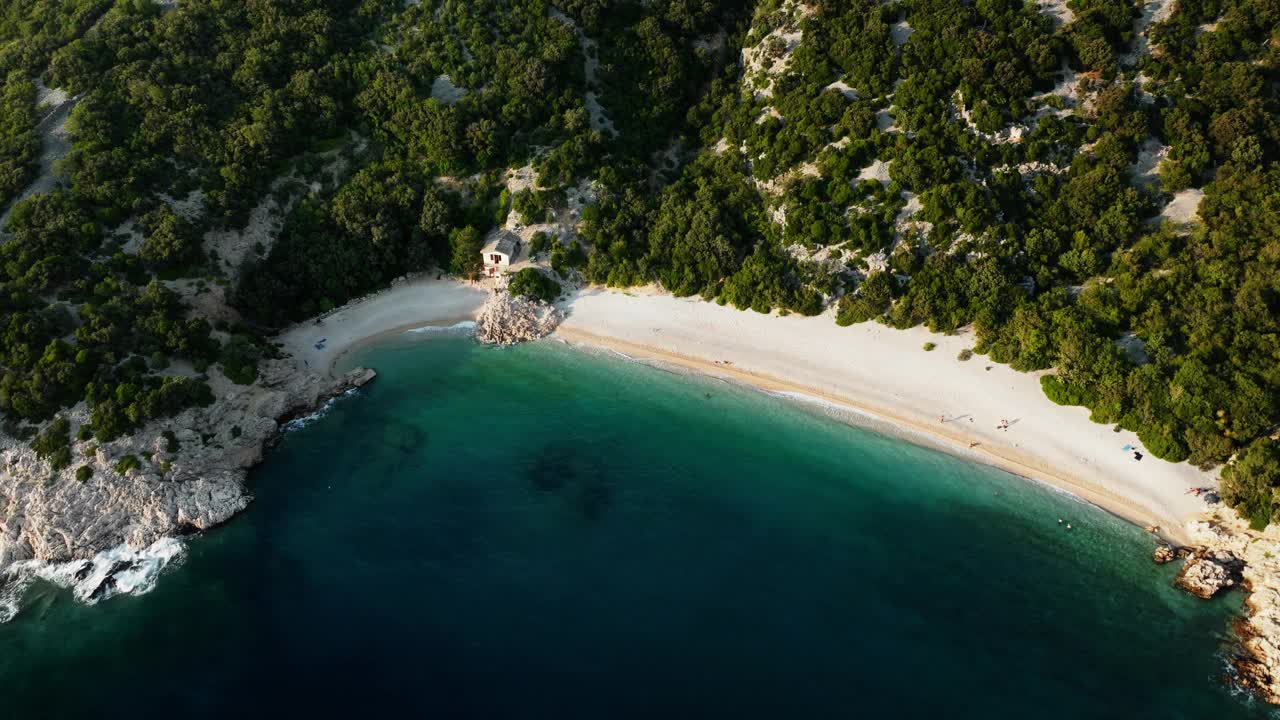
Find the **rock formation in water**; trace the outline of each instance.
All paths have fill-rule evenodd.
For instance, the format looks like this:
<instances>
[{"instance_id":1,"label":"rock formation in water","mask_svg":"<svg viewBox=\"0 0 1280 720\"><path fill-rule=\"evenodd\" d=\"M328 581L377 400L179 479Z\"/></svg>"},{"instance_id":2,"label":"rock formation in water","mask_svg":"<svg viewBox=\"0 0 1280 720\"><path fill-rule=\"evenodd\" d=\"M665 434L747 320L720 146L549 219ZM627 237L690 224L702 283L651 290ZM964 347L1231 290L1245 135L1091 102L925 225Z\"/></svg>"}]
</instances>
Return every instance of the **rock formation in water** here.
<instances>
[{"instance_id":1,"label":"rock formation in water","mask_svg":"<svg viewBox=\"0 0 1280 720\"><path fill-rule=\"evenodd\" d=\"M1185 561L1174 582L1180 588L1202 599L1210 599L1222 591L1232 589L1238 586L1242 580L1241 572L1243 564L1234 554L1225 550L1206 550L1193 553Z\"/></svg>"},{"instance_id":2,"label":"rock formation in water","mask_svg":"<svg viewBox=\"0 0 1280 720\"><path fill-rule=\"evenodd\" d=\"M18 561L31 559L58 562L88 558L99 552L123 545L141 549L161 538L219 525L247 506L250 498L243 485L247 470L261 460L264 448L276 439L284 421L316 409L325 399L366 383L375 376L372 370L358 369L336 381L298 370L290 360L267 360L259 364L259 381L250 386L235 385L215 371L209 379L216 401L206 408L190 408L173 417L153 421L131 436L104 443L90 441L73 442L74 463L63 471L55 471L22 441L0 434L0 570ZM76 426L87 420L88 413L82 403L67 414ZM118 473L116 467L125 456L134 456L139 466ZM76 480L76 469L87 464L94 472L88 480Z\"/></svg>"},{"instance_id":3,"label":"rock formation in water","mask_svg":"<svg viewBox=\"0 0 1280 720\"><path fill-rule=\"evenodd\" d=\"M1233 661L1239 682L1269 702L1280 704L1280 528L1273 527L1262 533L1251 530L1233 511L1221 509L1211 519L1189 523L1187 527L1191 540L1202 549L1191 556L1179 577L1179 585L1202 597L1212 596L1210 590L1226 576L1250 592L1245 604L1246 615L1237 622L1236 628L1243 650Z\"/></svg>"},{"instance_id":4,"label":"rock formation in water","mask_svg":"<svg viewBox=\"0 0 1280 720\"><path fill-rule=\"evenodd\" d=\"M563 318L562 312L548 303L524 298L517 298L502 290L497 290L491 294L480 310L476 320L475 336L478 341L488 344L509 345L542 338L554 331Z\"/></svg>"}]
</instances>

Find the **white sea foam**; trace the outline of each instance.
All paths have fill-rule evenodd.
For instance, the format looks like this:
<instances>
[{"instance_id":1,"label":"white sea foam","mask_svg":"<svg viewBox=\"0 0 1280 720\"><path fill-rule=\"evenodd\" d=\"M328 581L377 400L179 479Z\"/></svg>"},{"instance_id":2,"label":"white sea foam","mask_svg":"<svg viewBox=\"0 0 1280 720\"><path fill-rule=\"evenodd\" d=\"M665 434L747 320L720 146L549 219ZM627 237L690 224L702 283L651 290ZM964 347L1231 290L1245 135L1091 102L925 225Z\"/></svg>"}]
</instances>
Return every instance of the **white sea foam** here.
<instances>
[{"instance_id":1,"label":"white sea foam","mask_svg":"<svg viewBox=\"0 0 1280 720\"><path fill-rule=\"evenodd\" d=\"M468 320L464 320L453 325L447 326L430 325L407 330L406 333L420 334L431 333L464 333L468 334L475 331L476 321Z\"/></svg>"},{"instance_id":2,"label":"white sea foam","mask_svg":"<svg viewBox=\"0 0 1280 720\"><path fill-rule=\"evenodd\" d=\"M312 413L295 418L285 423L282 429L284 433L300 430L307 427L311 424L327 415L340 400L355 395L361 388L353 387L338 395L327 400Z\"/></svg>"},{"instance_id":3,"label":"white sea foam","mask_svg":"<svg viewBox=\"0 0 1280 720\"><path fill-rule=\"evenodd\" d=\"M52 564L37 560L24 561L11 566L8 571L8 579L0 589L0 623L7 622L17 615L23 598L33 582L39 579L71 591L76 600L90 605L119 594L145 594L153 589L161 572L172 563L182 560L186 551L185 543L175 538L162 538L145 548L138 550L123 546L100 552L91 559Z\"/></svg>"}]
</instances>

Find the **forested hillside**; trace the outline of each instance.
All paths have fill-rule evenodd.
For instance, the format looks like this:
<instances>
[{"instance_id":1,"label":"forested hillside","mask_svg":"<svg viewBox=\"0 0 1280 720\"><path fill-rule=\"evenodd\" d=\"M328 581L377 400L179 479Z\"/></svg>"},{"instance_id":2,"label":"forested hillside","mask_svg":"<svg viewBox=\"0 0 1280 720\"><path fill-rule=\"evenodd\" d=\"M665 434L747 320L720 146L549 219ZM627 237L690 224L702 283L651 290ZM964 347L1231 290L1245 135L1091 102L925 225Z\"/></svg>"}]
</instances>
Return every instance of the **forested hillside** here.
<instances>
[{"instance_id":1,"label":"forested hillside","mask_svg":"<svg viewBox=\"0 0 1280 720\"><path fill-rule=\"evenodd\" d=\"M208 372L250 384L274 330L324 311L414 271L473 273L485 232L509 219L574 218L540 244L558 274L615 286L658 283L669 291L762 312L830 313L833 322L976 331L976 351L1021 370L1048 370L1042 386L1054 402L1088 406L1095 421L1133 429L1157 457L1224 469L1223 497L1260 526L1277 516L1280 476L1280 254L1279 0L1070 0L1040 5L1009 0L841 0L466 1L334 0L20 0L0 11L0 209L9 209L0 252L0 403L7 433L30 436L59 463L70 431L106 439L207 398ZM49 159L51 111L69 108L67 156ZM48 421L83 400L93 420L76 429ZM43 178L49 190L15 201Z\"/></svg>"}]
</instances>

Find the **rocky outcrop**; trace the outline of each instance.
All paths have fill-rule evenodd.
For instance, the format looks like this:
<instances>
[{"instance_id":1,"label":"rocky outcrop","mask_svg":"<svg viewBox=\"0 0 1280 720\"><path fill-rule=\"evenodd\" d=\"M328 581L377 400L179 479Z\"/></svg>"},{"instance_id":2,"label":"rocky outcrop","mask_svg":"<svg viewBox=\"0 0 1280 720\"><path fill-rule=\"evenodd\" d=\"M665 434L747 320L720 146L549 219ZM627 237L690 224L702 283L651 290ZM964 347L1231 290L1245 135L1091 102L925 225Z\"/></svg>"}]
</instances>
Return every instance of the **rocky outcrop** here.
<instances>
[{"instance_id":1,"label":"rocky outcrop","mask_svg":"<svg viewBox=\"0 0 1280 720\"><path fill-rule=\"evenodd\" d=\"M174 417L153 422L131 436L100 444L90 441L73 443L74 463L68 468L56 473L22 441L0 435L0 570L24 559L57 562L90 558L102 551L122 546L141 549L164 537L217 526L245 508L251 499L244 486L246 471L262 459L264 448L278 436L282 421L318 407L325 399L369 382L374 371L359 369L336 381L300 370L289 359L260 362L259 380L250 386L235 385L216 371L209 374L216 402L205 408L191 408ZM81 405L68 413L74 427L87 420L87 410ZM139 461L138 467L116 472L121 459L131 455ZM85 464L94 471L85 481L76 480L76 470Z\"/></svg>"},{"instance_id":2,"label":"rocky outcrop","mask_svg":"<svg viewBox=\"0 0 1280 720\"><path fill-rule=\"evenodd\" d=\"M563 318L562 312L547 303L526 298L517 298L502 290L497 290L491 294L480 310L476 320L475 337L480 342L488 344L509 345L542 338L554 331Z\"/></svg>"},{"instance_id":3,"label":"rocky outcrop","mask_svg":"<svg viewBox=\"0 0 1280 720\"><path fill-rule=\"evenodd\" d=\"M1209 599L1223 591L1237 587L1242 581L1243 562L1228 550L1206 550L1194 553L1188 557L1174 581L1175 585L1202 599Z\"/></svg>"},{"instance_id":4,"label":"rocky outcrop","mask_svg":"<svg viewBox=\"0 0 1280 720\"><path fill-rule=\"evenodd\" d=\"M1159 545L1153 553L1153 559L1156 564L1165 564L1171 562L1176 559L1177 555L1176 551L1172 546L1166 545Z\"/></svg>"},{"instance_id":5,"label":"rocky outcrop","mask_svg":"<svg viewBox=\"0 0 1280 720\"><path fill-rule=\"evenodd\" d=\"M1241 651L1233 661L1237 682L1253 691L1268 702L1280 705L1280 530L1274 526L1261 533L1252 530L1230 510L1223 509L1207 520L1189 523L1187 527L1189 538L1203 549L1195 555L1213 556L1213 565L1220 565L1223 554L1234 558L1239 565L1239 584L1249 592L1245 605L1245 614L1235 625L1241 642ZM1193 571L1202 580L1207 579L1211 581L1219 576L1218 570L1205 566Z\"/></svg>"}]
</instances>

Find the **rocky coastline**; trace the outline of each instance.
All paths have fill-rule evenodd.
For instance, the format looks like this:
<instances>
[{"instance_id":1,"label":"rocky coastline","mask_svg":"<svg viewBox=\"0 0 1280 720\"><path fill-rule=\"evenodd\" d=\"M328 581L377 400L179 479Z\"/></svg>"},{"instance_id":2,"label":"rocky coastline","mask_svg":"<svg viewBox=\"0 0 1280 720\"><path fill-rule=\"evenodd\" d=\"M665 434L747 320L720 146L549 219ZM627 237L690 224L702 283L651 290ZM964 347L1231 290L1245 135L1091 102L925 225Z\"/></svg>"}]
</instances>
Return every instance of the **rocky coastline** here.
<instances>
[{"instance_id":1,"label":"rocky coastline","mask_svg":"<svg viewBox=\"0 0 1280 720\"><path fill-rule=\"evenodd\" d=\"M188 409L173 417L153 421L134 434L102 444L91 440L73 442L74 466L57 472L35 454L24 440L0 435L0 586L9 570L23 562L61 563L87 559L120 547L142 549L166 538L212 528L230 519L252 501L245 485L246 471L262 460L264 450L277 440L287 420L314 411L328 399L368 383L376 373L361 367L335 380L301 370L288 358L261 361L258 380L250 385L236 385L215 370L208 373L215 400L209 407ZM66 414L74 431L89 418L83 403ZM85 463L94 470L89 480L77 480L74 469ZM120 470L120 460L132 455L137 466Z\"/></svg>"},{"instance_id":2,"label":"rocky coastline","mask_svg":"<svg viewBox=\"0 0 1280 720\"><path fill-rule=\"evenodd\" d=\"M1191 544L1186 547L1158 546L1153 556L1156 563L1166 563L1184 557L1183 564L1173 581L1176 587L1207 601L1235 588L1245 591L1244 614L1233 624L1240 645L1231 662L1234 673L1232 680L1266 702L1280 705L1280 531L1272 529L1262 532L1254 531L1230 509L1219 507L1205 519L1188 522L1185 529Z\"/></svg>"},{"instance_id":3,"label":"rocky coastline","mask_svg":"<svg viewBox=\"0 0 1280 720\"><path fill-rule=\"evenodd\" d=\"M136 572L151 554L178 553L167 543L177 536L207 530L231 519L253 500L244 483L249 469L258 464L291 422L314 413L327 402L373 381L376 372L360 367L336 379L300 368L292 357L262 360L257 381L250 385L235 385L215 369L207 373L215 403L151 423L131 436L100 444L91 440L72 443L74 455L82 460L56 472L23 441L0 433L0 597L8 583L35 565L64 564L52 573L70 576L77 597L90 602L125 583L149 582L147 573ZM1232 659L1233 681L1271 703L1280 705L1280 529L1258 532L1220 505L1209 516L1186 524L1187 546L1158 545L1152 557L1159 564L1183 560L1173 584L1206 601L1237 588L1246 591L1245 614L1234 623L1240 649ZM492 292L476 316L475 340L486 344L511 345L548 336L564 318L564 311L546 302L516 297L500 289ZM66 413L74 431L89 418L83 403ZM76 480L74 468L87 462L95 472L87 481ZM141 460L137 466L118 473L119 462L128 455Z\"/></svg>"},{"instance_id":4,"label":"rocky coastline","mask_svg":"<svg viewBox=\"0 0 1280 720\"><path fill-rule=\"evenodd\" d=\"M565 316L561 310L545 302L514 296L504 290L498 289L491 293L479 311L476 321L475 336L478 341L485 344L510 345L542 338L553 332Z\"/></svg>"},{"instance_id":5,"label":"rocky coastline","mask_svg":"<svg viewBox=\"0 0 1280 720\"><path fill-rule=\"evenodd\" d=\"M170 544L173 538L214 528L244 510L253 499L245 485L247 473L292 423L317 411L327 402L370 382L377 373L361 367L335 379L301 367L294 357L260 360L258 379L250 385L236 385L215 368L206 373L215 401L207 407L190 408L173 417L153 421L131 435L107 442L72 441L74 463L59 471L35 454L27 441L0 433L0 597L39 574L71 588L76 596L88 603L126 586L152 582L137 571L157 553L170 556L182 553ZM515 297L501 290L492 293L477 316L476 339L482 343L506 345L537 339L552 333L564 314L545 302ZM71 423L71 436L90 419L88 408L82 403L63 414ZM93 470L88 480L78 480L75 471L85 465ZM16 612L16 598L1 597L0 604Z\"/></svg>"}]
</instances>

